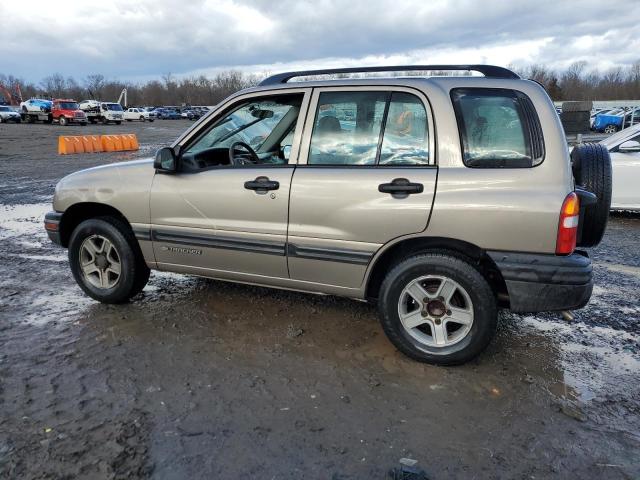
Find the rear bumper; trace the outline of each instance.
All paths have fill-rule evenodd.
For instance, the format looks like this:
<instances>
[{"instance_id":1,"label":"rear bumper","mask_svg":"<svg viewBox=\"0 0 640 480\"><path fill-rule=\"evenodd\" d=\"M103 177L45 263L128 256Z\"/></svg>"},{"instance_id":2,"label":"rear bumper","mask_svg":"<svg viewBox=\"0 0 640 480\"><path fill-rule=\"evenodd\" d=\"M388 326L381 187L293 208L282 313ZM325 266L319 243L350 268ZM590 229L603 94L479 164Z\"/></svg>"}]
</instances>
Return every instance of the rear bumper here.
<instances>
[{"instance_id":1,"label":"rear bumper","mask_svg":"<svg viewBox=\"0 0 640 480\"><path fill-rule=\"evenodd\" d=\"M44 226L50 240L55 244L62 245L61 237L60 232L60 223L63 214L61 212L51 211L46 214L44 221Z\"/></svg>"},{"instance_id":2,"label":"rear bumper","mask_svg":"<svg viewBox=\"0 0 640 480\"><path fill-rule=\"evenodd\" d=\"M490 251L488 253L494 261L501 272L506 284L510 302L510 309L515 312L532 312L580 309L588 303L593 289L592 270L591 261L586 253L578 251L568 256Z\"/></svg>"}]
</instances>

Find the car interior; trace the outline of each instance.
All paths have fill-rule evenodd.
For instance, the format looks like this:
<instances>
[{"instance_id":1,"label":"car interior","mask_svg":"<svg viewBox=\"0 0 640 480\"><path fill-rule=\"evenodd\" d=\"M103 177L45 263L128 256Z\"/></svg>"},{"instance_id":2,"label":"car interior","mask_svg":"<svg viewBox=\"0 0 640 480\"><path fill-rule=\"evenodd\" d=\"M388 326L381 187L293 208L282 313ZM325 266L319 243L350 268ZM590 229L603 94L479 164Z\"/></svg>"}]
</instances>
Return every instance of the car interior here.
<instances>
[{"instance_id":1,"label":"car interior","mask_svg":"<svg viewBox=\"0 0 640 480\"><path fill-rule=\"evenodd\" d=\"M296 123L299 114L303 96L299 94L293 95L282 95L241 103L221 118L186 148L181 157L181 172L195 172L210 168L264 165L283 165L287 163Z\"/></svg>"}]
</instances>

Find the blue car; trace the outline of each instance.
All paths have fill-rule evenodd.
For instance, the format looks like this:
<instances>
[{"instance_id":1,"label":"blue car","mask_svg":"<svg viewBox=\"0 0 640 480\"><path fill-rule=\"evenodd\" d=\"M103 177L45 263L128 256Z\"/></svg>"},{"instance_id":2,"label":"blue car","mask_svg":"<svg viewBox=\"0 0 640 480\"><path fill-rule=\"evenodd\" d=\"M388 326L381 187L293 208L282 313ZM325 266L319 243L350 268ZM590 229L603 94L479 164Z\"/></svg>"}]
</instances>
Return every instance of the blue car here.
<instances>
[{"instance_id":1,"label":"blue car","mask_svg":"<svg viewBox=\"0 0 640 480\"><path fill-rule=\"evenodd\" d=\"M22 112L27 113L47 113L51 111L52 106L53 102L49 100L43 99L33 98L21 103L20 107Z\"/></svg>"},{"instance_id":2,"label":"blue car","mask_svg":"<svg viewBox=\"0 0 640 480\"><path fill-rule=\"evenodd\" d=\"M157 114L157 118L160 119L180 119L181 117L180 113L179 113L174 110L163 108L157 108L154 110Z\"/></svg>"},{"instance_id":3,"label":"blue car","mask_svg":"<svg viewBox=\"0 0 640 480\"><path fill-rule=\"evenodd\" d=\"M606 133L611 134L640 122L640 107L636 107L625 111L622 111L611 114L597 114L593 126L593 130Z\"/></svg>"},{"instance_id":4,"label":"blue car","mask_svg":"<svg viewBox=\"0 0 640 480\"><path fill-rule=\"evenodd\" d=\"M610 134L614 133L621 129L623 124L623 115L619 114L612 115L606 114L597 114L592 128L596 131Z\"/></svg>"}]
</instances>

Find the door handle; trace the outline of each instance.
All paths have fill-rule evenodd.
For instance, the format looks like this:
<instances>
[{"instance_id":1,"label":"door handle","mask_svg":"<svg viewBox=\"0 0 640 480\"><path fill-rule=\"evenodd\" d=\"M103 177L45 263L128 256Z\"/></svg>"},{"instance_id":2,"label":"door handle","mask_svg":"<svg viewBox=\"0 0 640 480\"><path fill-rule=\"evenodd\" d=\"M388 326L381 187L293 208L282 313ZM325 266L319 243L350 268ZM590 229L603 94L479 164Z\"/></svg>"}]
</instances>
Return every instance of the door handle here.
<instances>
[{"instance_id":1,"label":"door handle","mask_svg":"<svg viewBox=\"0 0 640 480\"><path fill-rule=\"evenodd\" d=\"M253 190L260 194L264 194L271 190L279 190L279 181L271 181L268 177L264 176L259 176L254 180L250 181L246 181L244 184L245 189Z\"/></svg>"},{"instance_id":2,"label":"door handle","mask_svg":"<svg viewBox=\"0 0 640 480\"><path fill-rule=\"evenodd\" d=\"M393 182L380 184L378 187L379 192L384 193L390 193L395 198L405 198L411 194L422 193L424 190L423 184L419 183L413 183L405 178L397 178L392 181Z\"/></svg>"}]
</instances>

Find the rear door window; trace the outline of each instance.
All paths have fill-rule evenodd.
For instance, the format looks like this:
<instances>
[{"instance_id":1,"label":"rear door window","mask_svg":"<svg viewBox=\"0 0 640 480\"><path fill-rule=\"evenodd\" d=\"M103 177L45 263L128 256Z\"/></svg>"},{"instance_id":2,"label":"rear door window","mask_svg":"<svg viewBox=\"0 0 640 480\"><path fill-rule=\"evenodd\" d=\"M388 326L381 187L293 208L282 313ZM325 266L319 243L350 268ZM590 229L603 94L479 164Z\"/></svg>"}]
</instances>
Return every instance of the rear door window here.
<instances>
[{"instance_id":1,"label":"rear door window","mask_svg":"<svg viewBox=\"0 0 640 480\"><path fill-rule=\"evenodd\" d=\"M333 91L320 93L310 145L308 165L357 166L422 166L430 164L427 114L423 102L416 96L406 92L374 91Z\"/></svg>"},{"instance_id":2,"label":"rear door window","mask_svg":"<svg viewBox=\"0 0 640 480\"><path fill-rule=\"evenodd\" d=\"M532 103L524 94L512 90L468 88L452 90L451 95L458 124L463 154L463 160L466 166L480 168L515 168L532 167L541 163L544 157L544 147L540 123Z\"/></svg>"}]
</instances>

